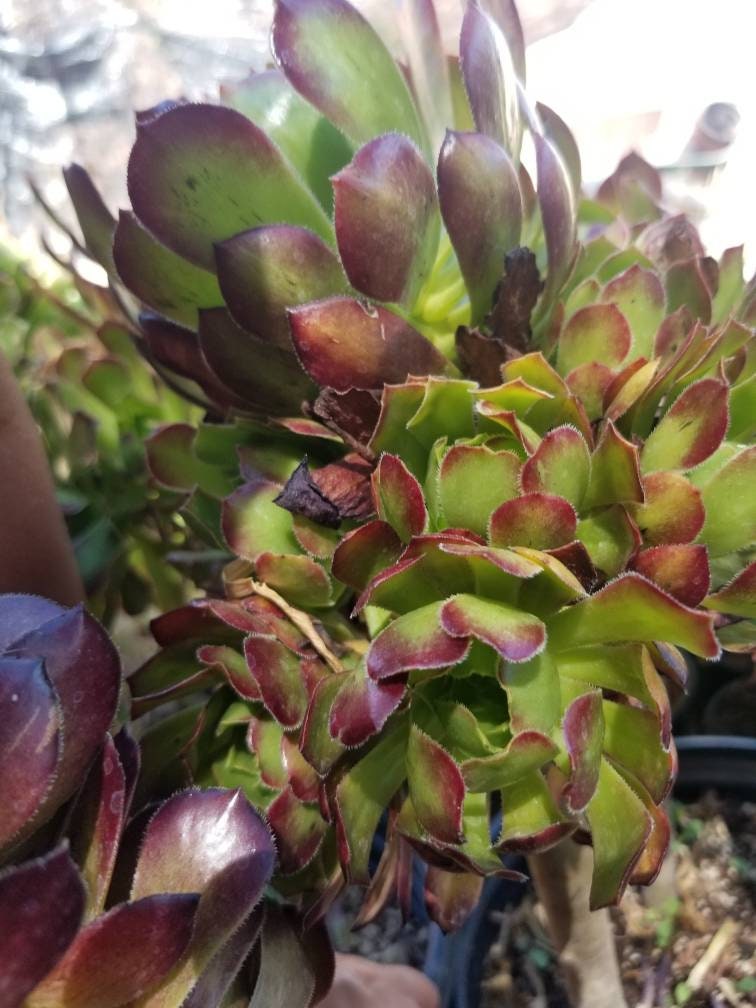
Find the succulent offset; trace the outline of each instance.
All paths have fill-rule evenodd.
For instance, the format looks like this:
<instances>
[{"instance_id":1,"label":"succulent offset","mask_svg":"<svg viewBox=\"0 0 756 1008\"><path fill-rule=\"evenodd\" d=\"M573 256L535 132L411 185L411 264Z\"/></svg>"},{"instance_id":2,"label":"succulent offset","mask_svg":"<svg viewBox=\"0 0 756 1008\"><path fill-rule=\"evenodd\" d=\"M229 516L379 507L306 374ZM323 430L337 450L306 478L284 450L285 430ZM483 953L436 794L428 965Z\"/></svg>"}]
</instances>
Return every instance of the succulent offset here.
<instances>
[{"instance_id":1,"label":"succulent offset","mask_svg":"<svg viewBox=\"0 0 756 1008\"><path fill-rule=\"evenodd\" d=\"M0 794L3 804L0 845L0 1003L6 1008L112 1008L128 1004L151 1008L215 1008L232 1003L276 1005L314 1003L330 985L334 960L322 929L305 934L288 910L260 902L274 865L276 850L268 826L240 790L186 789L158 803L142 781L140 748L123 724L124 708L119 657L103 629L80 606L70 610L36 596L4 595L0 597ZM275 978L280 970L296 972L291 1001L281 995ZM249 973L247 962L257 954L260 971Z\"/></svg>"},{"instance_id":2,"label":"succulent offset","mask_svg":"<svg viewBox=\"0 0 756 1008\"><path fill-rule=\"evenodd\" d=\"M756 510L754 284L742 281L742 248L708 258L691 223L663 212L659 175L635 155L624 160L591 201L581 197L579 153L562 119L525 95L522 32L509 0L468 5L457 60L444 56L432 4L418 0L403 7L406 44L401 69L363 18L343 0L278 0L271 38L278 67L225 90L222 105L169 103L139 115L128 177L132 209L114 222L81 172L71 187L88 249L143 309L133 320L137 341L171 383L208 408L208 423L159 429L147 448L154 476L187 495L193 520L239 559L227 571L228 599L210 598L155 621L160 653L131 679L137 716L172 698L193 697L149 730L152 784L167 793L186 781L240 785L268 817L280 850L275 885L317 921L347 880L369 884L362 920L374 914L395 886L406 897L411 850L426 859L428 907L445 928L457 925L476 901L483 876L507 871L501 854L536 851L570 837L593 845L593 906L616 902L628 882L649 883L659 869L670 835L662 804L676 771L666 680L684 687L686 651L705 659L754 646ZM385 815L387 843L377 872L368 873L372 837ZM519 160L524 136L533 150L534 183Z\"/></svg>"}]
</instances>

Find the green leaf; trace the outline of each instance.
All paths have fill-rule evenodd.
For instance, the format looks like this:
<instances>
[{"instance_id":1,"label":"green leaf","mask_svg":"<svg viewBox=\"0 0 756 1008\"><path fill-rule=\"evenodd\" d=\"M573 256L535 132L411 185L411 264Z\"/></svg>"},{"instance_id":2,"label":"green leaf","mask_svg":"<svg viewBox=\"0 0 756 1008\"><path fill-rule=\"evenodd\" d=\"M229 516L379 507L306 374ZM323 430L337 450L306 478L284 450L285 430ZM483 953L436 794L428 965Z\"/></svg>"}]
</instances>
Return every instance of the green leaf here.
<instances>
[{"instance_id":1,"label":"green leaf","mask_svg":"<svg viewBox=\"0 0 756 1008\"><path fill-rule=\"evenodd\" d=\"M728 388L725 382L717 379L702 379L686 389L648 437L641 453L641 463L644 474L657 470L690 469L705 461L721 444L728 426Z\"/></svg>"},{"instance_id":2,"label":"green leaf","mask_svg":"<svg viewBox=\"0 0 756 1008\"><path fill-rule=\"evenodd\" d=\"M368 863L373 837L381 816L405 778L405 757L410 721L406 715L396 719L370 752L358 762L342 779L336 788L335 807L340 836L341 860L350 881L356 884L369 882Z\"/></svg>"},{"instance_id":3,"label":"green leaf","mask_svg":"<svg viewBox=\"0 0 756 1008\"><path fill-rule=\"evenodd\" d=\"M513 452L505 451L494 452L484 445L460 445L452 446L445 454L440 469L438 480L440 506L447 527L467 529L485 536L491 514L502 502L518 496L521 462Z\"/></svg>"},{"instance_id":4,"label":"green leaf","mask_svg":"<svg viewBox=\"0 0 756 1008\"><path fill-rule=\"evenodd\" d=\"M716 658L720 650L713 634L713 618L683 606L638 574L627 573L609 584L597 593L556 614L548 623L550 649L554 653L584 644L663 640L683 647L703 657Z\"/></svg>"},{"instance_id":5,"label":"green leaf","mask_svg":"<svg viewBox=\"0 0 756 1008\"><path fill-rule=\"evenodd\" d=\"M130 291L152 309L182 325L195 330L198 324L198 309L221 306L223 299L216 278L210 271L195 265L157 241L139 222L133 213L121 210L113 241L113 256L118 274Z\"/></svg>"},{"instance_id":6,"label":"green leaf","mask_svg":"<svg viewBox=\"0 0 756 1008\"><path fill-rule=\"evenodd\" d=\"M575 823L570 822L559 809L540 771L534 771L501 791L502 821L502 830L496 844L497 849L505 851L532 852L552 846L575 830Z\"/></svg>"},{"instance_id":7,"label":"green leaf","mask_svg":"<svg viewBox=\"0 0 756 1008\"><path fill-rule=\"evenodd\" d=\"M750 447L743 450L732 458L701 490L707 518L698 539L709 547L710 556L717 557L750 545L756 540L756 447Z\"/></svg>"},{"instance_id":8,"label":"green leaf","mask_svg":"<svg viewBox=\"0 0 756 1008\"><path fill-rule=\"evenodd\" d=\"M291 85L349 138L360 145L383 133L394 131L406 134L423 149L428 150L428 141L403 75L378 35L366 20L346 0L278 0L271 36L274 55Z\"/></svg>"},{"instance_id":9,"label":"green leaf","mask_svg":"<svg viewBox=\"0 0 756 1008\"><path fill-rule=\"evenodd\" d=\"M598 787L586 810L586 817L591 831L594 854L594 867L590 898L591 910L615 904L619 901L635 864L651 831L652 821L641 800L619 774L606 760L601 760Z\"/></svg>"},{"instance_id":10,"label":"green leaf","mask_svg":"<svg viewBox=\"0 0 756 1008\"><path fill-rule=\"evenodd\" d=\"M213 271L215 265L214 244L252 227L270 223L287 223L309 228L329 243L333 243L332 225L321 207L265 133L234 109L204 104L182 104L140 125L130 158L128 174L129 194L136 215L159 241L197 265Z\"/></svg>"},{"instance_id":11,"label":"green leaf","mask_svg":"<svg viewBox=\"0 0 756 1008\"><path fill-rule=\"evenodd\" d=\"M407 750L407 771L410 797L419 823L437 842L456 844L463 842L462 823L462 814L466 788L460 767L450 754L437 742L415 725L411 726Z\"/></svg>"},{"instance_id":12,"label":"green leaf","mask_svg":"<svg viewBox=\"0 0 756 1008\"><path fill-rule=\"evenodd\" d=\"M276 143L316 196L326 212L330 214L333 203L333 192L330 181L331 177L350 160L353 152L351 144L338 129L297 93L278 69L253 74L240 84L221 89L224 102L243 114L263 130Z\"/></svg>"},{"instance_id":13,"label":"green leaf","mask_svg":"<svg viewBox=\"0 0 756 1008\"><path fill-rule=\"evenodd\" d=\"M588 488L591 473L591 461L585 439L579 431L567 425L552 429L542 440L536 451L523 466L522 477L522 489L526 492L542 492L562 497L571 503L578 511Z\"/></svg>"},{"instance_id":14,"label":"green leaf","mask_svg":"<svg viewBox=\"0 0 756 1008\"><path fill-rule=\"evenodd\" d=\"M293 531L291 514L273 502L281 490L280 485L259 478L244 485L224 500L222 515L223 536L231 549L240 558L255 560L264 552L279 554L297 554L301 552Z\"/></svg>"}]
</instances>

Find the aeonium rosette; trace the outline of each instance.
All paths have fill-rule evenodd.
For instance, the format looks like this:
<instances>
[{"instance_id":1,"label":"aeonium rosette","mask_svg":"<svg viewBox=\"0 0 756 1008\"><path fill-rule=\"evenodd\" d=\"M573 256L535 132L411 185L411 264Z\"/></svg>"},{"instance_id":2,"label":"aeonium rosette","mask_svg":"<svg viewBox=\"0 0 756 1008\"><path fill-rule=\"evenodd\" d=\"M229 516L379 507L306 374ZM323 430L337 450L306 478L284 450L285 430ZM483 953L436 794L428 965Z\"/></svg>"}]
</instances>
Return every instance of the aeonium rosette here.
<instances>
[{"instance_id":1,"label":"aeonium rosette","mask_svg":"<svg viewBox=\"0 0 756 1008\"><path fill-rule=\"evenodd\" d=\"M678 648L712 659L721 647L753 647L754 587L754 286L743 283L741 248L711 259L686 218L665 215L658 173L635 155L624 160L591 201L581 197L579 152L564 122L526 99L521 29L510 3L468 4L456 60L443 54L431 4L408 2L404 11L406 77L365 20L343 0L278 0L272 43L278 67L225 92L226 106L168 103L140 116L128 174L133 209L116 226L80 171L69 179L89 249L145 309L134 323L139 345L173 383L209 406L213 422L160 429L147 447L154 476L191 496L188 517L248 567L232 600L207 600L155 624L164 651L135 677L137 711L202 689L149 739L165 787L188 773L203 781L237 780L269 817L282 851L278 888L298 894L315 920L346 879L370 883L365 920L396 885L406 894L410 849L426 858L428 903L445 927L459 922L474 902L484 875L503 871L501 853L537 850L571 836L594 846L593 906L613 902L628 882L652 880L669 839L661 804L675 773L666 680L684 681L685 665ZM369 881L369 844L385 813L388 839L382 864ZM523 135L532 138L535 186L519 160ZM502 827L492 835L493 807L502 809Z\"/></svg>"},{"instance_id":2,"label":"aeonium rosette","mask_svg":"<svg viewBox=\"0 0 756 1008\"><path fill-rule=\"evenodd\" d=\"M266 822L239 790L184 790L160 802L144 786L140 748L122 723L125 704L117 711L121 680L119 657L104 631L80 606L69 610L36 596L4 595L0 597L0 789L4 812L0 842L0 1003L6 1008L111 1008L137 1004L146 1008L216 1008L232 994L248 1003L253 994L261 1004L310 1006L326 992L332 976L333 958L324 931L303 932L301 922L283 906L260 903L277 854ZM293 971L298 979L283 996L277 981L280 971ZM259 957L259 972L249 972L250 957Z\"/></svg>"},{"instance_id":3,"label":"aeonium rosette","mask_svg":"<svg viewBox=\"0 0 756 1008\"><path fill-rule=\"evenodd\" d=\"M370 883L366 916L389 894L388 877L405 887L408 844L428 861L427 896L433 915L447 927L458 922L473 904L485 874L504 872L501 853L538 851L570 835L590 841L595 853L593 905L615 902L627 882L651 882L666 851L669 833L661 803L673 780L675 761L665 677L683 686L687 667L678 647L708 659L720 653L710 609L729 614L718 619L724 641L747 639L753 565L729 580L749 552L723 530L752 507L727 489L754 478L754 450L726 440L728 389L719 377L695 377L676 398L667 396L646 442L634 431L632 410L617 406L597 423L587 419L589 406L539 353L504 364L502 384L482 389L475 382L438 378L417 379L384 388L379 419L367 447L376 459L369 488L374 518L343 522L340 542L324 551L296 535L298 554L278 554L299 523L316 527L327 497L319 488L318 473L299 466L284 486L250 481L224 502L225 532L242 559L265 573L268 555L317 566L333 587L329 609L313 595L309 607L323 637L295 629L308 595L297 579L267 597L202 604L246 638L222 653L227 683L245 703L221 701L216 723L243 725L226 769L246 767L248 793L266 808L281 844L291 852L289 885L301 885L313 913L321 913L346 879L367 883L371 839L386 809L391 840L384 865ZM195 619L191 645L201 663L217 664L221 655L201 643L204 627ZM493 806L503 813L499 834L491 835ZM695 422L702 397L708 402L705 422ZM334 652L313 651L326 638ZM338 609L353 614L351 630ZM621 381L611 402L623 401Z\"/></svg>"},{"instance_id":4,"label":"aeonium rosette","mask_svg":"<svg viewBox=\"0 0 756 1008\"><path fill-rule=\"evenodd\" d=\"M379 390L384 381L403 381L407 373L454 373L456 327L481 324L490 309L505 253L523 243L536 250L546 280L537 311L539 332L546 327L560 289L574 260L579 163L567 128L548 107L529 107L524 90L524 43L516 11L510 2L469 4L462 26L458 56L446 56L431 0L407 0L401 11L404 51L394 59L375 30L346 0L279 0L270 32L276 67L221 89L221 104L168 101L137 115L137 135L127 168L131 208L114 219L81 166L68 168L66 180L89 254L106 270L143 352L174 386L218 415L298 416L303 400L336 424L329 401L316 403L318 384L313 327L345 358L344 383L330 375L338 392L346 389L356 366L363 384ZM520 160L526 122L533 142L533 181Z\"/></svg>"}]
</instances>

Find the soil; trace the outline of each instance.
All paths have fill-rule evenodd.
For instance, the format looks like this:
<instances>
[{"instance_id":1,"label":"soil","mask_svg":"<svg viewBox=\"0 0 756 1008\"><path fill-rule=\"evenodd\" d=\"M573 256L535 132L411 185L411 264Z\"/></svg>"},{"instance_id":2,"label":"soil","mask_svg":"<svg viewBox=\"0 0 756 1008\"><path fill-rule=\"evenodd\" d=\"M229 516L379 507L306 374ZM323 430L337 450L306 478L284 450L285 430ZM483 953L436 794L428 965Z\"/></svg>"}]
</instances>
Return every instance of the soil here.
<instances>
[{"instance_id":1,"label":"soil","mask_svg":"<svg viewBox=\"0 0 756 1008\"><path fill-rule=\"evenodd\" d=\"M614 914L623 979L628 1004L634 1008L745 1008L756 1004L756 805L709 794L693 804L671 803L676 835L668 867L651 891L629 890ZM518 908L497 916L501 935L491 948L485 968L480 1008L567 1008L565 989L544 925L543 914L531 893Z\"/></svg>"},{"instance_id":2,"label":"soil","mask_svg":"<svg viewBox=\"0 0 756 1008\"><path fill-rule=\"evenodd\" d=\"M348 890L328 915L328 928L335 946L339 951L357 954L378 962L407 965L422 969L427 948L428 934L428 924L413 919L403 923L400 909L394 906L387 906L374 921L355 931L351 930L352 924L359 910L364 890L355 887Z\"/></svg>"}]
</instances>

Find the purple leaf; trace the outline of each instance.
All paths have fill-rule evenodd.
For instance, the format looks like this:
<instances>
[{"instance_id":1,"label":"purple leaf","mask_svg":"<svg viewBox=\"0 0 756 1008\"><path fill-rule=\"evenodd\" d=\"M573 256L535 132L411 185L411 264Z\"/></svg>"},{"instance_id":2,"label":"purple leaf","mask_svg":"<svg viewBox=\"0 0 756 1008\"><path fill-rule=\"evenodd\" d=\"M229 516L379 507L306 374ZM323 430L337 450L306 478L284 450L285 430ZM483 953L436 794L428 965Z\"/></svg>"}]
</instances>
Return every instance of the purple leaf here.
<instances>
[{"instance_id":1,"label":"purple leaf","mask_svg":"<svg viewBox=\"0 0 756 1008\"><path fill-rule=\"evenodd\" d=\"M536 111L543 127L545 136L553 145L559 153L568 171L574 194L575 200L579 201L581 194L581 162L579 149L574 137L569 128L559 115L549 107L537 101Z\"/></svg>"},{"instance_id":2,"label":"purple leaf","mask_svg":"<svg viewBox=\"0 0 756 1008\"><path fill-rule=\"evenodd\" d=\"M359 746L382 729L390 715L397 709L406 691L405 681L377 682L367 676L364 666L360 664L343 682L331 706L329 721L329 728L332 738L349 747Z\"/></svg>"},{"instance_id":3,"label":"purple leaf","mask_svg":"<svg viewBox=\"0 0 756 1008\"><path fill-rule=\"evenodd\" d=\"M124 808L124 818L128 820L132 801L140 769L141 757L139 746L127 726L124 726L115 736L113 740L120 764L124 774L125 791Z\"/></svg>"},{"instance_id":4,"label":"purple leaf","mask_svg":"<svg viewBox=\"0 0 756 1008\"><path fill-rule=\"evenodd\" d=\"M399 29L411 87L421 118L428 130L431 150L436 151L441 143L446 127L453 121L452 98L448 66L439 24L433 0L409 0L398 9Z\"/></svg>"},{"instance_id":5,"label":"purple leaf","mask_svg":"<svg viewBox=\"0 0 756 1008\"><path fill-rule=\"evenodd\" d=\"M65 612L65 607L39 596L23 594L0 594L0 651L6 650L11 643L26 633L40 626Z\"/></svg>"},{"instance_id":6,"label":"purple leaf","mask_svg":"<svg viewBox=\"0 0 756 1008\"><path fill-rule=\"evenodd\" d=\"M477 128L503 146L513 159L519 159L522 129L519 113L518 83L510 52L500 27L487 13L475 4L470 4L465 13L460 38L460 62L466 90Z\"/></svg>"},{"instance_id":7,"label":"purple leaf","mask_svg":"<svg viewBox=\"0 0 756 1008\"><path fill-rule=\"evenodd\" d=\"M298 799L291 788L287 786L266 809L266 818L275 837L278 857L278 870L284 874L292 874L306 867L315 856L322 842L327 829L327 824L314 804L306 804Z\"/></svg>"},{"instance_id":8,"label":"purple leaf","mask_svg":"<svg viewBox=\"0 0 756 1008\"><path fill-rule=\"evenodd\" d=\"M411 307L429 275L435 259L439 236L439 218L434 179L420 152L404 135L391 133L377 137L358 150L351 163L333 177L334 195L334 223L341 261L353 287L369 297L388 302L399 302Z\"/></svg>"},{"instance_id":9,"label":"purple leaf","mask_svg":"<svg viewBox=\"0 0 756 1008\"><path fill-rule=\"evenodd\" d=\"M421 535L425 529L428 519L422 488L417 480L397 455L383 454L372 476L373 493L379 518L389 524L403 542L408 542L414 536Z\"/></svg>"},{"instance_id":10,"label":"purple leaf","mask_svg":"<svg viewBox=\"0 0 756 1008\"><path fill-rule=\"evenodd\" d=\"M455 665L465 658L469 650L470 641L463 637L451 637L441 627L440 618L443 602L437 602L405 614L392 621L372 642L367 654L366 663L369 676L377 681L393 678L400 674L419 669L437 669Z\"/></svg>"},{"instance_id":11,"label":"purple leaf","mask_svg":"<svg viewBox=\"0 0 756 1008\"><path fill-rule=\"evenodd\" d=\"M154 618L150 623L150 630L157 644L162 648L191 639L205 640L226 640L228 634L221 620L212 610L207 599L197 599L182 606Z\"/></svg>"},{"instance_id":12,"label":"purple leaf","mask_svg":"<svg viewBox=\"0 0 756 1008\"><path fill-rule=\"evenodd\" d=\"M333 295L347 293L348 287L338 258L319 236L306 228L280 224L272 224L243 232L215 245L215 256L220 287L229 310L235 321L247 331L280 348L291 350L291 339L286 309Z\"/></svg>"},{"instance_id":13,"label":"purple leaf","mask_svg":"<svg viewBox=\"0 0 756 1008\"><path fill-rule=\"evenodd\" d=\"M411 374L444 374L449 368L448 360L429 341L403 319L381 306L370 307L350 298L335 297L289 311L294 346L305 369L316 383L342 391L352 388L378 389L387 383L401 383Z\"/></svg>"},{"instance_id":14,"label":"purple leaf","mask_svg":"<svg viewBox=\"0 0 756 1008\"><path fill-rule=\"evenodd\" d=\"M144 836L132 888L132 899L159 893L203 892L226 868L244 867L245 898L250 898L256 893L254 904L272 869L274 854L270 836L262 819L240 792L214 788L202 791L191 790L180 793L165 802L150 821Z\"/></svg>"},{"instance_id":15,"label":"purple leaf","mask_svg":"<svg viewBox=\"0 0 756 1008\"><path fill-rule=\"evenodd\" d=\"M302 402L314 396L315 390L293 353L251 335L239 327L224 308L201 310L199 317L199 344L203 358L215 379L239 398L247 411L275 414L297 413L301 411Z\"/></svg>"},{"instance_id":16,"label":"purple leaf","mask_svg":"<svg viewBox=\"0 0 756 1008\"><path fill-rule=\"evenodd\" d=\"M222 1008L225 994L239 972L248 956L258 941L263 920L264 910L260 907L254 911L216 954L205 969L182 1008Z\"/></svg>"},{"instance_id":17,"label":"purple leaf","mask_svg":"<svg viewBox=\"0 0 756 1008\"><path fill-rule=\"evenodd\" d=\"M188 104L175 107L138 127L128 166L128 187L133 209L142 223L167 247L207 270L215 269L214 243L265 223L286 223L309 227L327 241L332 239L331 226L323 210L265 133L236 110L207 104Z\"/></svg>"},{"instance_id":18,"label":"purple leaf","mask_svg":"<svg viewBox=\"0 0 756 1008\"><path fill-rule=\"evenodd\" d=\"M106 735L102 753L91 769L83 789L73 808L71 838L72 854L79 865L87 890L87 920L96 917L104 909L126 816L126 779L115 745L110 735Z\"/></svg>"},{"instance_id":19,"label":"purple leaf","mask_svg":"<svg viewBox=\"0 0 756 1008\"><path fill-rule=\"evenodd\" d=\"M259 686L261 695L266 706L280 724L287 728L297 728L301 723L308 705L308 695L301 667L301 659L273 636L249 635L244 642L245 658L252 674Z\"/></svg>"},{"instance_id":20,"label":"purple leaf","mask_svg":"<svg viewBox=\"0 0 756 1008\"><path fill-rule=\"evenodd\" d=\"M166 801L151 820L146 830L134 876L131 899L162 892L201 893L189 949L178 972L174 972L168 985L162 988L154 1006L167 1008L184 1000L204 969L256 906L272 874L275 858L274 845L264 821L239 791L209 790L183 792Z\"/></svg>"},{"instance_id":21,"label":"purple leaf","mask_svg":"<svg viewBox=\"0 0 756 1008\"><path fill-rule=\"evenodd\" d=\"M576 215L571 183L561 160L550 141L534 133L537 165L537 187L547 253L548 272L542 302L548 305L554 300L571 265L575 253Z\"/></svg>"},{"instance_id":22,"label":"purple leaf","mask_svg":"<svg viewBox=\"0 0 756 1008\"><path fill-rule=\"evenodd\" d=\"M537 617L504 604L470 595L457 595L444 603L441 613L441 625L449 635L461 637L474 636L495 649L506 661L521 662L529 660L543 649L546 638L544 625Z\"/></svg>"},{"instance_id":23,"label":"purple leaf","mask_svg":"<svg viewBox=\"0 0 756 1008\"><path fill-rule=\"evenodd\" d=\"M334 956L326 930L321 924L303 932L300 918L293 909L278 906L271 902L266 908L260 943L260 965L253 996L248 1008L270 1008L282 1004L289 1008L310 1008L320 1002L332 985L334 969Z\"/></svg>"},{"instance_id":24,"label":"purple leaf","mask_svg":"<svg viewBox=\"0 0 756 1008\"><path fill-rule=\"evenodd\" d=\"M516 73L520 81L524 83L526 79L525 48L524 34L518 11L514 0L480 0L479 5L486 11L499 27L506 41Z\"/></svg>"},{"instance_id":25,"label":"purple leaf","mask_svg":"<svg viewBox=\"0 0 756 1008\"><path fill-rule=\"evenodd\" d=\"M41 660L0 657L0 792L3 796L3 814L0 829L0 847L5 847L34 816L50 788L62 753L62 717L54 690L45 673L44 665Z\"/></svg>"},{"instance_id":26,"label":"purple leaf","mask_svg":"<svg viewBox=\"0 0 756 1008\"><path fill-rule=\"evenodd\" d=\"M396 562L402 550L402 543L393 528L385 521L376 520L360 526L344 536L338 546L333 556L332 571L333 576L345 584L360 591L364 589L374 576Z\"/></svg>"},{"instance_id":27,"label":"purple leaf","mask_svg":"<svg viewBox=\"0 0 756 1008\"><path fill-rule=\"evenodd\" d=\"M482 133L468 133L448 131L439 155L438 168L439 200L444 221L456 253L472 304L472 323L480 321L493 307L495 289L502 276L506 255L519 245L522 219L522 205L517 174L507 153L496 141Z\"/></svg>"},{"instance_id":28,"label":"purple leaf","mask_svg":"<svg viewBox=\"0 0 756 1008\"><path fill-rule=\"evenodd\" d=\"M573 815L583 811L593 795L597 786L604 733L601 692L593 690L578 697L571 702L565 713L562 725L566 748L569 756L571 768L570 780L563 790L561 798L567 812Z\"/></svg>"},{"instance_id":29,"label":"purple leaf","mask_svg":"<svg viewBox=\"0 0 756 1008\"><path fill-rule=\"evenodd\" d=\"M17 1008L42 978L49 973L76 935L83 914L86 895L83 884L65 846L60 846L44 857L6 870L0 875L0 998L3 1008Z\"/></svg>"},{"instance_id":30,"label":"purple leaf","mask_svg":"<svg viewBox=\"0 0 756 1008\"><path fill-rule=\"evenodd\" d=\"M189 943L198 903L197 894L154 895L115 907L90 923L80 931L61 960L35 992L33 1002L41 1005L60 1004L70 1008L118 1008L150 992L180 960Z\"/></svg>"},{"instance_id":31,"label":"purple leaf","mask_svg":"<svg viewBox=\"0 0 756 1008\"><path fill-rule=\"evenodd\" d=\"M636 555L632 562L632 567L658 585L683 604L694 608L699 605L708 593L710 584L710 573L706 546L687 543L662 545L643 550Z\"/></svg>"},{"instance_id":32,"label":"purple leaf","mask_svg":"<svg viewBox=\"0 0 756 1008\"><path fill-rule=\"evenodd\" d=\"M224 410L234 407L244 409L247 404L225 386L211 369L202 353L197 333L177 325L157 315L142 313L140 317L140 327L145 339L149 358L161 374L160 367L168 369L184 379L190 379L198 388L192 390L192 397L203 403L201 393ZM179 388L183 395L183 385Z\"/></svg>"},{"instance_id":33,"label":"purple leaf","mask_svg":"<svg viewBox=\"0 0 756 1008\"><path fill-rule=\"evenodd\" d=\"M13 643L8 650L15 658L43 659L46 674L58 698L63 726L64 744L55 782L45 797L44 808L52 812L80 785L83 774L93 759L115 714L121 682L121 671L118 653L103 628L80 605L27 632Z\"/></svg>"},{"instance_id":34,"label":"purple leaf","mask_svg":"<svg viewBox=\"0 0 756 1008\"><path fill-rule=\"evenodd\" d=\"M419 823L436 840L442 843L458 844L463 842L463 806L466 790L464 780L459 766L449 753L437 742L413 724L410 731L407 753L407 771L410 797Z\"/></svg>"}]
</instances>

